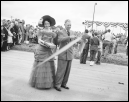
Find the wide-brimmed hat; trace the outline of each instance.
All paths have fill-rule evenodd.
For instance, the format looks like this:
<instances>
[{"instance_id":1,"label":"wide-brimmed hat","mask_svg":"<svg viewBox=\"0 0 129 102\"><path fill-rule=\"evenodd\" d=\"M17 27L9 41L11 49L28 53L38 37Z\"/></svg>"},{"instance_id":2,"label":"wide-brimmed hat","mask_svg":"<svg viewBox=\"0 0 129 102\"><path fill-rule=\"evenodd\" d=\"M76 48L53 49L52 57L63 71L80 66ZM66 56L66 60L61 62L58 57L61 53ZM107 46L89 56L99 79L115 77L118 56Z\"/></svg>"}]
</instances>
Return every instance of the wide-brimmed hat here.
<instances>
[{"instance_id":1,"label":"wide-brimmed hat","mask_svg":"<svg viewBox=\"0 0 129 102\"><path fill-rule=\"evenodd\" d=\"M42 17L41 18L38 23L39 28L40 27L44 27L44 22L46 21L50 22L50 26L54 26L56 23L55 19L52 17L48 15L46 15Z\"/></svg>"}]
</instances>

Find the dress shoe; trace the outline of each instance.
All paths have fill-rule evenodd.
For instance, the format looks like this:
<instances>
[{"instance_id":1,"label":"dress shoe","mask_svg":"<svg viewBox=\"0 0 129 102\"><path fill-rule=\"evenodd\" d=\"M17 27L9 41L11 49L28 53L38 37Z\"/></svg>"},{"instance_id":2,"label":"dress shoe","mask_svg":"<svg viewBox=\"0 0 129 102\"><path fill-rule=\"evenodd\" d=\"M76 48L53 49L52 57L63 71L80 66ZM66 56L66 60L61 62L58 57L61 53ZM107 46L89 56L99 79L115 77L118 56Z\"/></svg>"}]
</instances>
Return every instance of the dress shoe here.
<instances>
[{"instance_id":1,"label":"dress shoe","mask_svg":"<svg viewBox=\"0 0 129 102\"><path fill-rule=\"evenodd\" d=\"M16 44L19 45L21 45L21 43Z\"/></svg>"},{"instance_id":2,"label":"dress shoe","mask_svg":"<svg viewBox=\"0 0 129 102\"><path fill-rule=\"evenodd\" d=\"M94 63L97 65L100 65L99 61L98 63Z\"/></svg>"},{"instance_id":3,"label":"dress shoe","mask_svg":"<svg viewBox=\"0 0 129 102\"><path fill-rule=\"evenodd\" d=\"M54 88L58 91L61 91L61 89L57 87Z\"/></svg>"},{"instance_id":4,"label":"dress shoe","mask_svg":"<svg viewBox=\"0 0 129 102\"><path fill-rule=\"evenodd\" d=\"M69 89L69 87L61 85L63 86L60 87L67 89Z\"/></svg>"}]
</instances>

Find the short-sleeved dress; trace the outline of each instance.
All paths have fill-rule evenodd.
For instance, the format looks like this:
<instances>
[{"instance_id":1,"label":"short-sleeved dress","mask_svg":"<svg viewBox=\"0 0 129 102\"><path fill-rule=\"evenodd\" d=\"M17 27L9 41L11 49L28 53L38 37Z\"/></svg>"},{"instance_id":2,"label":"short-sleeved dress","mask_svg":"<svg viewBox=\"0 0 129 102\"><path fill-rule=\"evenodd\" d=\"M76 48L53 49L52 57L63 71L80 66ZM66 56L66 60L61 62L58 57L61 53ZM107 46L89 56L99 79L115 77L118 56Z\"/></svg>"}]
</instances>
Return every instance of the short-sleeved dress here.
<instances>
[{"instance_id":1,"label":"short-sleeved dress","mask_svg":"<svg viewBox=\"0 0 129 102\"><path fill-rule=\"evenodd\" d=\"M30 83L31 86L39 89L46 89L54 87L55 73L55 67L54 60L52 59L37 67L37 65L41 63L47 58L52 55L52 53L51 49L43 46L39 44L36 47L34 54L35 60L34 62L32 71L29 83ZM42 40L49 42L51 42L54 37L52 36L48 36L42 33L41 36L42 36Z\"/></svg>"}]
</instances>

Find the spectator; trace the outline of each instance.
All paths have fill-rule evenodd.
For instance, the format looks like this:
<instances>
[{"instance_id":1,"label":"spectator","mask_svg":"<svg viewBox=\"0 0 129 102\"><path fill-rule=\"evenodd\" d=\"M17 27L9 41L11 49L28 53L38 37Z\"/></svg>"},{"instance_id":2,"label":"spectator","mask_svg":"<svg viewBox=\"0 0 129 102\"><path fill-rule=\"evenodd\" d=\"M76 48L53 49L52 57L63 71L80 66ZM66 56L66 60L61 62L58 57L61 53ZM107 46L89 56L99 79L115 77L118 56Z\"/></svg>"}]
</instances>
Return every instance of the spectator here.
<instances>
[{"instance_id":1,"label":"spectator","mask_svg":"<svg viewBox=\"0 0 129 102\"><path fill-rule=\"evenodd\" d=\"M30 25L28 23L26 26L26 30L25 43L27 44L29 41L29 33Z\"/></svg>"},{"instance_id":2,"label":"spectator","mask_svg":"<svg viewBox=\"0 0 129 102\"><path fill-rule=\"evenodd\" d=\"M8 30L7 28L8 34L8 41L7 39L8 43L7 41L8 45L8 50L10 50L11 46L13 43L13 34L11 32L11 28L13 28L13 23L9 23Z\"/></svg>"},{"instance_id":3,"label":"spectator","mask_svg":"<svg viewBox=\"0 0 129 102\"><path fill-rule=\"evenodd\" d=\"M126 48L126 54L128 57L128 36L125 42Z\"/></svg>"},{"instance_id":4,"label":"spectator","mask_svg":"<svg viewBox=\"0 0 129 102\"><path fill-rule=\"evenodd\" d=\"M19 29L18 33L19 31L18 36L18 42L19 40L18 44L21 45L22 41L22 27L21 22L18 18L18 31Z\"/></svg>"},{"instance_id":5,"label":"spectator","mask_svg":"<svg viewBox=\"0 0 129 102\"><path fill-rule=\"evenodd\" d=\"M119 35L115 35L113 32L114 37L112 41L113 41L113 45L112 54L116 54L117 52L118 43L120 36Z\"/></svg>"},{"instance_id":6,"label":"spectator","mask_svg":"<svg viewBox=\"0 0 129 102\"><path fill-rule=\"evenodd\" d=\"M8 24L6 20L3 20L3 25L2 34L4 34L3 38L3 42L1 50L3 51L7 51L8 49L8 42L7 44L8 36L8 29L7 31Z\"/></svg>"},{"instance_id":7,"label":"spectator","mask_svg":"<svg viewBox=\"0 0 129 102\"><path fill-rule=\"evenodd\" d=\"M112 41L111 43L113 35L112 36L111 32L109 28L106 32L107 33L103 36L105 36L103 44L103 48L105 49L104 54L104 58L106 58L110 51L110 47L112 46Z\"/></svg>"},{"instance_id":8,"label":"spectator","mask_svg":"<svg viewBox=\"0 0 129 102\"><path fill-rule=\"evenodd\" d=\"M1 48L2 48L4 40L3 39L5 35L3 32L3 25L1 21Z\"/></svg>"},{"instance_id":9,"label":"spectator","mask_svg":"<svg viewBox=\"0 0 129 102\"><path fill-rule=\"evenodd\" d=\"M95 35L91 38L90 43L90 66L94 65L95 57L98 50L98 47L100 44L99 40L97 36L97 33L96 32L92 34Z\"/></svg>"},{"instance_id":10,"label":"spectator","mask_svg":"<svg viewBox=\"0 0 129 102\"><path fill-rule=\"evenodd\" d=\"M82 37L83 41L85 42L84 45L83 51L80 57L80 63L86 64L86 62L89 50L90 38L91 38L88 34L89 31L87 30L85 30L85 33ZM86 40L87 40L87 41L86 42Z\"/></svg>"},{"instance_id":11,"label":"spectator","mask_svg":"<svg viewBox=\"0 0 129 102\"><path fill-rule=\"evenodd\" d=\"M18 21L15 20L14 27L15 37L14 41L14 45L17 44L19 44L19 30Z\"/></svg>"},{"instance_id":12,"label":"spectator","mask_svg":"<svg viewBox=\"0 0 129 102\"><path fill-rule=\"evenodd\" d=\"M12 39L13 41L13 45L12 43L11 48L14 44L15 46L16 38L16 34L14 28L14 23L12 21L10 28L10 30L13 35Z\"/></svg>"},{"instance_id":13,"label":"spectator","mask_svg":"<svg viewBox=\"0 0 129 102\"><path fill-rule=\"evenodd\" d=\"M38 34L37 36L38 32L37 27L34 32L34 42L38 44Z\"/></svg>"},{"instance_id":14,"label":"spectator","mask_svg":"<svg viewBox=\"0 0 129 102\"><path fill-rule=\"evenodd\" d=\"M126 50L126 54L128 57L128 37L127 39Z\"/></svg>"},{"instance_id":15,"label":"spectator","mask_svg":"<svg viewBox=\"0 0 129 102\"><path fill-rule=\"evenodd\" d=\"M97 57L95 64L96 63L98 65L102 64L101 63L101 56L103 49L103 44L102 33L100 31L97 35L97 36L99 40L100 45L98 46Z\"/></svg>"},{"instance_id":16,"label":"spectator","mask_svg":"<svg viewBox=\"0 0 129 102\"><path fill-rule=\"evenodd\" d=\"M26 36L26 31L25 22L26 21L22 20L22 25L23 31L23 35L22 39L23 37L22 42L26 41L25 40Z\"/></svg>"},{"instance_id":17,"label":"spectator","mask_svg":"<svg viewBox=\"0 0 129 102\"><path fill-rule=\"evenodd\" d=\"M32 43L33 35L34 32L32 31L34 31L32 25L29 31L29 43Z\"/></svg>"}]
</instances>

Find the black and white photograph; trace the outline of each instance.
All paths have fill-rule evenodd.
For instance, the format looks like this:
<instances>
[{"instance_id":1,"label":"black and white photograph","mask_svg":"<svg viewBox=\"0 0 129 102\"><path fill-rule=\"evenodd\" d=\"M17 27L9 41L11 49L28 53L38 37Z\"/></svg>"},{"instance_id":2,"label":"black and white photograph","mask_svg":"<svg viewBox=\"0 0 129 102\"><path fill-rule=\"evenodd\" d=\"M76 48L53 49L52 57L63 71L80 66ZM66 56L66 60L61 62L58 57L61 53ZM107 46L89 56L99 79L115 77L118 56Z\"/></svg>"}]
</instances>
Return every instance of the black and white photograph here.
<instances>
[{"instance_id":1,"label":"black and white photograph","mask_svg":"<svg viewBox=\"0 0 129 102\"><path fill-rule=\"evenodd\" d=\"M128 1L1 1L1 101L128 101Z\"/></svg>"}]
</instances>

